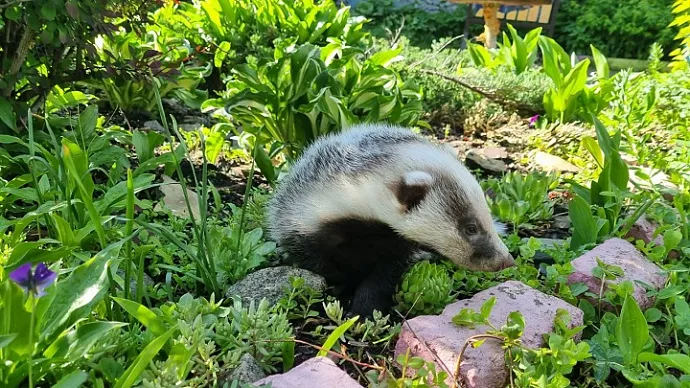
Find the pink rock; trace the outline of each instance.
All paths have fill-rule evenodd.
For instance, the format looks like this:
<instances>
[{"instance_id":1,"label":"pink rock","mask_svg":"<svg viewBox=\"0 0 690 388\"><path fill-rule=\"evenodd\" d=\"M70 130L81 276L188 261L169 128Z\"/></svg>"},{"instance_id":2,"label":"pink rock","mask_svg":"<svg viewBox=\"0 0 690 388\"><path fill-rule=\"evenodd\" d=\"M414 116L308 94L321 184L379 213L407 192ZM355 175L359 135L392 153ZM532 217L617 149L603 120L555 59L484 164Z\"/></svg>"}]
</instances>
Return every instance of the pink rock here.
<instances>
[{"instance_id":1,"label":"pink rock","mask_svg":"<svg viewBox=\"0 0 690 388\"><path fill-rule=\"evenodd\" d=\"M306 387L313 388L361 388L363 387L359 384L346 373L335 365L333 361L325 357L314 357L297 366L286 373L269 376L251 384L258 387L264 384L271 383L272 388L302 388Z\"/></svg>"},{"instance_id":2,"label":"pink rock","mask_svg":"<svg viewBox=\"0 0 690 388\"><path fill-rule=\"evenodd\" d=\"M657 245L664 245L663 235L658 235L654 238L654 233L657 229L657 225L649 220L644 216L642 216L636 221L630 230L626 235L625 238L631 238L643 240L647 244L652 241Z\"/></svg>"},{"instance_id":3,"label":"pink rock","mask_svg":"<svg viewBox=\"0 0 690 388\"><path fill-rule=\"evenodd\" d=\"M525 321L525 328L522 340L524 345L535 349L544 344L543 335L554 331L553 321L559 308L567 309L571 317L570 328L583 324L583 314L581 310L555 297L545 294L517 281L508 281L474 295L471 299L459 301L447 306L441 315L415 317L402 326L402 330L395 349L395 358L406 353L409 349L410 357L417 356L436 363L438 371L443 370L441 365L445 365L451 376L445 382L451 386L456 363L460 352L467 339L474 335L487 333L487 327L477 326L473 329L458 326L452 323L452 319L462 308L471 308L478 312L483 303L492 296L496 296L496 302L489 319L494 326L500 327L506 323L506 319L510 312L519 311L523 314ZM505 388L509 372L505 364L505 354L498 341L488 339L478 348L467 347L460 368L459 380L465 387L494 388Z\"/></svg>"},{"instance_id":4,"label":"pink rock","mask_svg":"<svg viewBox=\"0 0 690 388\"><path fill-rule=\"evenodd\" d=\"M608 280L607 282L619 283L623 281L632 281L634 289L633 296L642 310L649 308L653 304L654 300L646 295L646 290L634 281L641 281L650 285L657 290L663 288L666 278L661 268L650 261L628 241L618 238L613 238L608 240L571 262L575 271L568 278L568 284L580 282L586 284L590 291L599 294L601 286L600 279L592 275L592 269L597 266L597 258L609 265L619 266L623 271L623 276L615 280Z\"/></svg>"}]
</instances>

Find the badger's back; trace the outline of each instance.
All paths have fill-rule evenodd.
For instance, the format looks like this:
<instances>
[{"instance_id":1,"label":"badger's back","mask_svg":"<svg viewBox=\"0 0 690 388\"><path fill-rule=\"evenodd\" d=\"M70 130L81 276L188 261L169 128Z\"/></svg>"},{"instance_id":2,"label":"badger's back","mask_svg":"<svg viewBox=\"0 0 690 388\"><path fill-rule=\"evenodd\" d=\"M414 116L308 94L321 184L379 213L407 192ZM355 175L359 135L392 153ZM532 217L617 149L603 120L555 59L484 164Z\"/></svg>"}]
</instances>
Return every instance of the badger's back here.
<instances>
[{"instance_id":1,"label":"badger's back","mask_svg":"<svg viewBox=\"0 0 690 388\"><path fill-rule=\"evenodd\" d=\"M288 240L293 241L296 235L306 235L316 232L327 222L350 218L387 223L390 216L397 213L398 203L388 185L392 184L391 179L401 176L407 171L422 167L431 170L448 171L452 174L465 174L471 179L468 172L447 148L433 144L406 128L384 125L372 125L362 124L338 133L322 137L309 146L284 179L280 182L275 194L269 204L268 215L268 230L270 237L280 245Z\"/></svg>"}]
</instances>

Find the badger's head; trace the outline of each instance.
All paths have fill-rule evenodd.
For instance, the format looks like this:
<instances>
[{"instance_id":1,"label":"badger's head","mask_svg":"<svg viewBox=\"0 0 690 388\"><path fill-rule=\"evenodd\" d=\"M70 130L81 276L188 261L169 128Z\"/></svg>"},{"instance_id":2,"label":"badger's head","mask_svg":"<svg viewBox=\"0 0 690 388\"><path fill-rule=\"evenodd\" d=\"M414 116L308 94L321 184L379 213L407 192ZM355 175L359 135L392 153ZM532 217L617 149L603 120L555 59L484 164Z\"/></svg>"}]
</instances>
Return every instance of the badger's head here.
<instances>
[{"instance_id":1,"label":"badger's head","mask_svg":"<svg viewBox=\"0 0 690 388\"><path fill-rule=\"evenodd\" d=\"M480 185L468 171L462 168L460 172L442 172L410 171L406 173L394 184L392 189L399 204L399 217L394 228L402 235L408 239L447 258L459 266L473 270L488 271L498 271L513 266L515 262L499 235L503 231L494 221Z\"/></svg>"}]
</instances>

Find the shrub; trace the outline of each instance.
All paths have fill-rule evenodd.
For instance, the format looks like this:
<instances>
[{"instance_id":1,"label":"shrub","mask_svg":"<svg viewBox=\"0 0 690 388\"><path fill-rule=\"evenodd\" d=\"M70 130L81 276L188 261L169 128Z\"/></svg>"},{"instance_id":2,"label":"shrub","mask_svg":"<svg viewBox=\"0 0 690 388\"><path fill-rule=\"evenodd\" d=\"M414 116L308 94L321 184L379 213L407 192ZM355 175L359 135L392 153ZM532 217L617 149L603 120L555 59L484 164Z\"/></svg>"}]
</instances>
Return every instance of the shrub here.
<instances>
[{"instance_id":1,"label":"shrub","mask_svg":"<svg viewBox=\"0 0 690 388\"><path fill-rule=\"evenodd\" d=\"M253 65L262 66L274 59L274 54L278 55L291 47L309 43L321 47L334 43L338 43L355 48L365 48L368 42L368 36L361 30L365 19L350 17L349 7L338 8L333 0L319 1L239 0L201 0L191 4L187 3L169 4L155 14L155 20L164 34L178 34L198 48L197 56L214 65L217 85L210 85L215 89L220 88L220 74L228 74L236 65L248 63Z\"/></svg>"},{"instance_id":2,"label":"shrub","mask_svg":"<svg viewBox=\"0 0 690 388\"><path fill-rule=\"evenodd\" d=\"M408 38L414 46L427 47L432 46L434 41L450 36L458 36L462 34L466 12L466 7L462 6L450 7L444 7L444 2L440 2L437 10L420 9L421 5L419 1L395 8L393 0L364 0L357 3L354 10L356 14L365 16L371 21L364 27L374 35L380 37L385 37L389 31L394 32L402 27L402 34Z\"/></svg>"},{"instance_id":3,"label":"shrub","mask_svg":"<svg viewBox=\"0 0 690 388\"><path fill-rule=\"evenodd\" d=\"M4 39L0 50L4 59L0 64L0 131L16 128L17 112L23 115L28 107L41 105L46 94L56 86L86 79L105 76L105 70L98 61L95 40L99 34L108 34L117 28L114 23L121 21L130 28L137 27L148 11L157 5L154 1L144 6L137 1L106 2L102 1L71 1L30 1L4 2L0 10L0 35Z\"/></svg>"},{"instance_id":4,"label":"shrub","mask_svg":"<svg viewBox=\"0 0 690 388\"><path fill-rule=\"evenodd\" d=\"M291 162L300 155L303 149L317 137L336 131L358 122L377 122L384 121L405 126L415 126L421 116L421 97L419 89L414 83L402 81L397 73L389 68L389 63L400 54L401 49L379 52L364 60L352 54L345 55L345 47L335 43L324 49L308 44L286 53L274 61L260 68L250 65L240 65L232 72L238 80L229 83L227 98L207 101L204 107L215 108L224 107L243 127L245 132L257 138L260 145L271 144L271 150L267 156L260 146L255 148L257 165L270 181L277 177L269 158L275 156L280 152Z\"/></svg>"},{"instance_id":5,"label":"shrub","mask_svg":"<svg viewBox=\"0 0 690 388\"><path fill-rule=\"evenodd\" d=\"M600 0L565 0L561 4L556 23L555 39L563 45L569 53L573 51L583 54L589 50L590 44L598 48L605 56L641 59L646 59L651 45L656 42L661 43L663 47L670 48L673 42L674 32L667 26L672 22L671 6L674 0L653 0L647 1L625 0L616 1Z\"/></svg>"}]
</instances>

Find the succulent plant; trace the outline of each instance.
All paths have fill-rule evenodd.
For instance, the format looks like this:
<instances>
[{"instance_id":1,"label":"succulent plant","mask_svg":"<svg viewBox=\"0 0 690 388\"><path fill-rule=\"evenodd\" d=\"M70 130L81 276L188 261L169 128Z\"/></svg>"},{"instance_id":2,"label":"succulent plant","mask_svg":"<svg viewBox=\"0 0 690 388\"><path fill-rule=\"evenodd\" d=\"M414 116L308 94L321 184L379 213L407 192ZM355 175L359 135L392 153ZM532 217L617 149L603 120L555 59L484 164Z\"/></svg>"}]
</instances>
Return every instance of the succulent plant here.
<instances>
[{"instance_id":1,"label":"succulent plant","mask_svg":"<svg viewBox=\"0 0 690 388\"><path fill-rule=\"evenodd\" d=\"M432 263L428 260L424 260L417 263L405 274L396 294L396 300L398 309L402 312L409 312L410 315L431 314L437 314L441 312L445 306L453 300L456 294L453 291L453 281L447 270L443 265Z\"/></svg>"}]
</instances>

